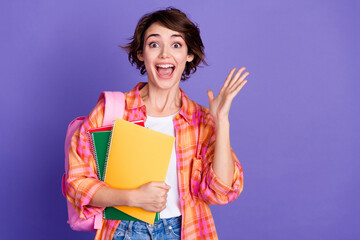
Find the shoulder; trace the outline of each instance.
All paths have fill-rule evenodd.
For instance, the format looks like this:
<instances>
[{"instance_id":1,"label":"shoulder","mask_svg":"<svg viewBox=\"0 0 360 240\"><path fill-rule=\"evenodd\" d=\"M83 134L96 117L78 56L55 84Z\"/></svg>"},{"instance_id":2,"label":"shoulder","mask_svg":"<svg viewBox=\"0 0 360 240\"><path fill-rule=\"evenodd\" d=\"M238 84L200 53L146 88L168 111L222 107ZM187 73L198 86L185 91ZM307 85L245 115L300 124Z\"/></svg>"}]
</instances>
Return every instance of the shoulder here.
<instances>
[{"instance_id":1,"label":"shoulder","mask_svg":"<svg viewBox=\"0 0 360 240\"><path fill-rule=\"evenodd\" d=\"M99 118L97 117L103 117L105 109L105 101L104 99L100 99L89 115L89 118L95 117Z\"/></svg>"},{"instance_id":2,"label":"shoulder","mask_svg":"<svg viewBox=\"0 0 360 240\"><path fill-rule=\"evenodd\" d=\"M86 130L102 126L103 118L104 118L105 106L105 101L102 99L98 101L96 105L85 119L82 125L81 124L81 129L85 131Z\"/></svg>"},{"instance_id":3,"label":"shoulder","mask_svg":"<svg viewBox=\"0 0 360 240\"><path fill-rule=\"evenodd\" d=\"M212 137L215 133L215 124L213 119L208 108L197 103L191 99L187 98L185 101L185 109L186 114L184 116L187 120L189 124L190 129L194 132L199 145L205 144L207 145L211 140Z\"/></svg>"},{"instance_id":4,"label":"shoulder","mask_svg":"<svg viewBox=\"0 0 360 240\"><path fill-rule=\"evenodd\" d=\"M193 121L197 125L201 127L211 127L211 128L215 126L214 121L212 117L208 108L197 103L186 96L185 97L186 105L187 109L186 111L191 117Z\"/></svg>"}]
</instances>

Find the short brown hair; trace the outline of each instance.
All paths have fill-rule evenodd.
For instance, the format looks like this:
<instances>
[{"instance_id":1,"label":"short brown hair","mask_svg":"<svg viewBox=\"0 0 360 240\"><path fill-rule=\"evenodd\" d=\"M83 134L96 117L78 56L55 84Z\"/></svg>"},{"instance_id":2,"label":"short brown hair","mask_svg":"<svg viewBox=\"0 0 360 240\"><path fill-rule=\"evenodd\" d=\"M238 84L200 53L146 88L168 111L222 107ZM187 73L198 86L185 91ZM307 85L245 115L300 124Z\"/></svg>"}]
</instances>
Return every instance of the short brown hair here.
<instances>
[{"instance_id":1,"label":"short brown hair","mask_svg":"<svg viewBox=\"0 0 360 240\"><path fill-rule=\"evenodd\" d=\"M196 24L189 20L185 13L175 8L170 7L163 10L161 10L146 14L140 19L137 25L133 37L129 38L130 42L125 46L120 47L124 49L128 52L128 59L132 65L136 64L137 69L140 69L140 72L143 76L146 72L144 62L139 60L137 56L138 51L143 51L144 37L146 31L153 23L157 22L170 29L178 32L184 35L185 42L188 48L188 54L194 55L194 59L190 62L186 62L186 65L181 80L185 80L189 78L190 74L194 73L201 62L206 65L207 65L204 59L205 56L204 51L204 46L200 36L200 31Z\"/></svg>"}]
</instances>

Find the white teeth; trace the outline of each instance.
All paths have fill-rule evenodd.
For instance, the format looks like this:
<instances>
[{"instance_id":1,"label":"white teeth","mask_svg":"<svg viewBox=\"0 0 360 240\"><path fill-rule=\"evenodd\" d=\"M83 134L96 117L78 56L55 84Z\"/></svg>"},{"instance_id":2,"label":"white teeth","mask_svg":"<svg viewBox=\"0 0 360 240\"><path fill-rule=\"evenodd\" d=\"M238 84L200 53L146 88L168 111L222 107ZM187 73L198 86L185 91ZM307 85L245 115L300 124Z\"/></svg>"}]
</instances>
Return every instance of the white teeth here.
<instances>
[{"instance_id":1,"label":"white teeth","mask_svg":"<svg viewBox=\"0 0 360 240\"><path fill-rule=\"evenodd\" d=\"M158 64L160 65L156 65L156 67L165 68L174 67L174 65L170 64Z\"/></svg>"}]
</instances>

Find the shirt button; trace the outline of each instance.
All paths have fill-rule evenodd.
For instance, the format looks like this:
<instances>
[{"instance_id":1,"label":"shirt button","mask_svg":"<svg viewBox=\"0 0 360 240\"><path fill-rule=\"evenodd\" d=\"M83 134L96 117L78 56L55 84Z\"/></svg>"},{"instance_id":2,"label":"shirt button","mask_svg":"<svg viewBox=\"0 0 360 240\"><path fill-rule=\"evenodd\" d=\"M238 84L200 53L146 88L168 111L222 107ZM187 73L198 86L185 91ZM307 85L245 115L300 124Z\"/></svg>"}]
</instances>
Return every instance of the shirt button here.
<instances>
[{"instance_id":1,"label":"shirt button","mask_svg":"<svg viewBox=\"0 0 360 240\"><path fill-rule=\"evenodd\" d=\"M180 173L183 174L185 172L182 170L180 170Z\"/></svg>"},{"instance_id":2,"label":"shirt button","mask_svg":"<svg viewBox=\"0 0 360 240\"><path fill-rule=\"evenodd\" d=\"M186 197L184 196L182 198L184 201Z\"/></svg>"}]
</instances>

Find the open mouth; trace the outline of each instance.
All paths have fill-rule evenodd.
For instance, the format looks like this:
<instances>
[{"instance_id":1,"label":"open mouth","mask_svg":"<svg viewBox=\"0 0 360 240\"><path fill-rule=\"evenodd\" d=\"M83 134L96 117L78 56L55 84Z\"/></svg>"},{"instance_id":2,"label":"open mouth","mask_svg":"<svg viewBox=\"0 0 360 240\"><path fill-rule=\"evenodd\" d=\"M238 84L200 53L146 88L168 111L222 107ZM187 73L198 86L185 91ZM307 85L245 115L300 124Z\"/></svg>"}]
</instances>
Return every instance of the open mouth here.
<instances>
[{"instance_id":1,"label":"open mouth","mask_svg":"<svg viewBox=\"0 0 360 240\"><path fill-rule=\"evenodd\" d=\"M169 78L171 77L173 72L174 72L175 66L172 64L158 64L157 66L156 64L156 69L159 76L163 78Z\"/></svg>"}]
</instances>

